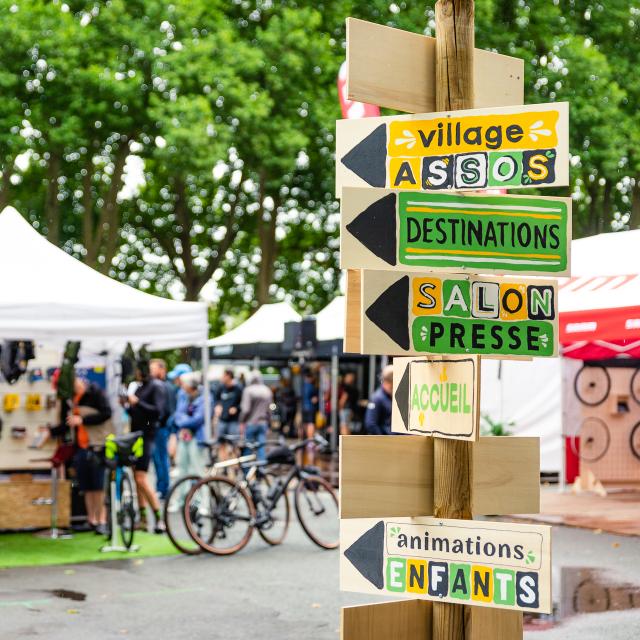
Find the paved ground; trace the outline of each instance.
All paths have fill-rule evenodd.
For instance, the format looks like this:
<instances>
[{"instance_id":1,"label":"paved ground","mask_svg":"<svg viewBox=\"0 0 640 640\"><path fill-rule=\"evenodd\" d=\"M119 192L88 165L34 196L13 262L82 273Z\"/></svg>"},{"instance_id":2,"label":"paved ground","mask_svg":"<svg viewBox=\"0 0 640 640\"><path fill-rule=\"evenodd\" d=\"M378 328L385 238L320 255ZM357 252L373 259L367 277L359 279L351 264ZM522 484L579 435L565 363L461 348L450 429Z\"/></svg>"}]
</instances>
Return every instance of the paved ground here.
<instances>
[{"instance_id":1,"label":"paved ground","mask_svg":"<svg viewBox=\"0 0 640 640\"><path fill-rule=\"evenodd\" d=\"M119 638L189 640L211 639L242 640L253 638L264 640L333 640L338 638L339 606L372 601L376 599L338 592L338 553L316 549L295 524L283 546L269 549L256 537L246 549L234 557L176 557L0 571L0 640L43 638L47 640L97 640ZM554 588L559 621L552 630L527 631L526 639L555 640L637 640L640 636L640 608L640 591L632 585L640 583L640 538L623 538L574 529L560 528L554 530ZM627 609L611 612L575 615L574 609L586 610ZM537 627L547 626L552 621L540 620Z\"/></svg>"}]
</instances>

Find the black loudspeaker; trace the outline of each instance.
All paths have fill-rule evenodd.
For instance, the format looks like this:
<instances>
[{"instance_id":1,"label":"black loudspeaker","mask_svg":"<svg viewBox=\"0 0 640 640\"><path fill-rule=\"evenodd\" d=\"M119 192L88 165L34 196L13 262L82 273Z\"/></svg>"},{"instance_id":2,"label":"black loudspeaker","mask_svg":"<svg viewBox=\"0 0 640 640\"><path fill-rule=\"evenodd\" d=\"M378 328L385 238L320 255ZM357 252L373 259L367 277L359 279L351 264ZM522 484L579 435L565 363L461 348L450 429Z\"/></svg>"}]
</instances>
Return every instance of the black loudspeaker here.
<instances>
[{"instance_id":1,"label":"black loudspeaker","mask_svg":"<svg viewBox=\"0 0 640 640\"><path fill-rule=\"evenodd\" d=\"M285 323L285 334L283 347L285 351L306 351L314 349L317 343L316 332L316 322L315 318L305 318L298 322L289 322Z\"/></svg>"}]
</instances>

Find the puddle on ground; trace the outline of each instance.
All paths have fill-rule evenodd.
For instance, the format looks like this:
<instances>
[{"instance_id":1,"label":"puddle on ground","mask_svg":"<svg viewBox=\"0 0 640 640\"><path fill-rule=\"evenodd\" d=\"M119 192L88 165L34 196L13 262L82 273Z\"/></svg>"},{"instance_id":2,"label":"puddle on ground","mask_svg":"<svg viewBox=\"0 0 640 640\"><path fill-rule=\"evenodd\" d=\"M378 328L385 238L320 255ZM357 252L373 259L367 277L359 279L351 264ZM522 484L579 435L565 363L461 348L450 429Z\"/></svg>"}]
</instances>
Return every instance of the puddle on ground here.
<instances>
[{"instance_id":1,"label":"puddle on ground","mask_svg":"<svg viewBox=\"0 0 640 640\"><path fill-rule=\"evenodd\" d=\"M546 630L573 616L611 611L619 611L631 609L640 609L640 585L635 585L631 583L613 581L606 574L599 570L587 568L562 567L560 571L560 581L559 598L554 600L553 611L552 615L544 614L524 614L524 628L529 631Z\"/></svg>"},{"instance_id":2,"label":"puddle on ground","mask_svg":"<svg viewBox=\"0 0 640 640\"><path fill-rule=\"evenodd\" d=\"M51 590L46 591L59 598L66 599L74 601L85 601L87 596L83 593L65 589L55 589Z\"/></svg>"}]
</instances>

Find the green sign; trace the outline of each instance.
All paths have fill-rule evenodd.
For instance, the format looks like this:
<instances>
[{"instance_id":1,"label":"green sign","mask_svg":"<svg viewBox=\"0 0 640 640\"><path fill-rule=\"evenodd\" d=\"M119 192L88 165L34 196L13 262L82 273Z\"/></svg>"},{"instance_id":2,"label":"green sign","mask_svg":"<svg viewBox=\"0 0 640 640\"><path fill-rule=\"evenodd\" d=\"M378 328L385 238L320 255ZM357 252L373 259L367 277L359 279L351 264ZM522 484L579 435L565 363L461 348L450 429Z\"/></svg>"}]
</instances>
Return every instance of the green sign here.
<instances>
[{"instance_id":1,"label":"green sign","mask_svg":"<svg viewBox=\"0 0 640 640\"><path fill-rule=\"evenodd\" d=\"M534 196L492 195L473 195L443 191L439 192L399 191L376 189L344 188L342 195L341 267L348 269L379 269L392 270L400 266L407 270L420 271L435 269L456 272L463 271L523 275L570 275L571 199Z\"/></svg>"},{"instance_id":2,"label":"green sign","mask_svg":"<svg viewBox=\"0 0 640 640\"><path fill-rule=\"evenodd\" d=\"M549 273L561 273L567 269L567 234L569 210L567 201L504 195L471 197L449 194L429 194L401 192L399 196L399 264L416 267L462 267L466 268Z\"/></svg>"}]
</instances>

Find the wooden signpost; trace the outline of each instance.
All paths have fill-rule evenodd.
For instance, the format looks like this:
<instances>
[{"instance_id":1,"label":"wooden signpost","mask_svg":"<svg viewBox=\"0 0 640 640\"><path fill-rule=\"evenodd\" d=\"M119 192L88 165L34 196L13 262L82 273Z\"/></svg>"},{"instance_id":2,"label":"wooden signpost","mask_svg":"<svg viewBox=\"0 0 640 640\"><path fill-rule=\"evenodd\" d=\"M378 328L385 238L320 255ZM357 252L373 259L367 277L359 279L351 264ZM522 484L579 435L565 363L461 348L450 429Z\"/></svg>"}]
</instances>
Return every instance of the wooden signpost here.
<instances>
[{"instance_id":1,"label":"wooden signpost","mask_svg":"<svg viewBox=\"0 0 640 640\"><path fill-rule=\"evenodd\" d=\"M553 356L557 355L557 289L555 281L542 279L508 278L465 275L404 274L390 271L362 271L362 316L361 353L384 353L392 355L418 355L422 353L449 354L460 353L498 355L502 357Z\"/></svg>"},{"instance_id":2,"label":"wooden signpost","mask_svg":"<svg viewBox=\"0 0 640 640\"><path fill-rule=\"evenodd\" d=\"M526 106L457 111L444 113L409 115L336 121L336 189L339 196L343 187L367 186L407 190L434 191L452 189L457 191L512 187L565 186L569 183L568 160L568 102Z\"/></svg>"},{"instance_id":3,"label":"wooden signpost","mask_svg":"<svg viewBox=\"0 0 640 640\"><path fill-rule=\"evenodd\" d=\"M342 194L341 243L341 267L348 269L395 269L400 265L407 271L435 270L456 272L467 271L487 273L546 275L564 275L568 273L571 230L571 199L498 195L473 195L444 192L430 193L354 188L344 188Z\"/></svg>"},{"instance_id":4,"label":"wooden signpost","mask_svg":"<svg viewBox=\"0 0 640 640\"><path fill-rule=\"evenodd\" d=\"M433 356L418 358L395 358L393 364L393 378L392 431L398 433L411 433L475 441L479 434L480 376L480 359L476 356Z\"/></svg>"},{"instance_id":5,"label":"wooden signpost","mask_svg":"<svg viewBox=\"0 0 640 640\"><path fill-rule=\"evenodd\" d=\"M436 40L356 20L348 20L348 97L415 114L336 122L336 193L341 199L341 265L348 270L345 351L415 357L395 357L391 431L405 436L343 436L340 444L341 588L358 592L402 596L405 600L342 609L342 640L431 640L522 640L522 612L552 612L550 528L473 520L473 515L539 512L539 440L534 438L478 438L480 356L506 358L557 355L557 282L523 275L570 275L571 199L490 194L485 190L569 185L568 103L521 106L522 61L474 49L473 0L438 0L435 8Z\"/></svg>"}]
</instances>

